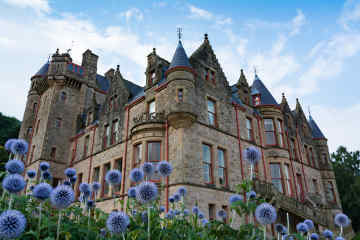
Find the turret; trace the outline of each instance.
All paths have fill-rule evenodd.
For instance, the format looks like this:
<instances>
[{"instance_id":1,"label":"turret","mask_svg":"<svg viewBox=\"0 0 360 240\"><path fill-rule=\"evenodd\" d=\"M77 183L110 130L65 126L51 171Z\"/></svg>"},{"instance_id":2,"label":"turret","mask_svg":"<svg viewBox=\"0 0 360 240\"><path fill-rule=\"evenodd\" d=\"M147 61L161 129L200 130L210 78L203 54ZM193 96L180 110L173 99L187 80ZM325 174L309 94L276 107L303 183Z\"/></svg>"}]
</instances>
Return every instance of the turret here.
<instances>
[{"instance_id":1,"label":"turret","mask_svg":"<svg viewBox=\"0 0 360 240\"><path fill-rule=\"evenodd\" d=\"M238 81L236 85L236 86L238 90L238 96L244 104L250 105L250 88L246 78L243 72L243 69L241 69L240 74L239 80Z\"/></svg>"}]
</instances>

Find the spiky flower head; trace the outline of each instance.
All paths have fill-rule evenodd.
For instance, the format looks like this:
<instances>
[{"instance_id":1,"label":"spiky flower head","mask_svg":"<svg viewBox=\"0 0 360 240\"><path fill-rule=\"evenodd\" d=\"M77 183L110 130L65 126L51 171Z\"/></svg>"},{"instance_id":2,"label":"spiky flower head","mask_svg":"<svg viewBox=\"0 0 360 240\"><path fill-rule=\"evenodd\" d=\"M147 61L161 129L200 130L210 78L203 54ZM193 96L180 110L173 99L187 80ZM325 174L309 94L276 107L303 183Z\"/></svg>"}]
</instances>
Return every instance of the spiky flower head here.
<instances>
[{"instance_id":1,"label":"spiky flower head","mask_svg":"<svg viewBox=\"0 0 360 240\"><path fill-rule=\"evenodd\" d=\"M323 236L327 239L332 239L333 238L333 234L332 231L331 231L327 229L323 231Z\"/></svg>"},{"instance_id":2,"label":"spiky flower head","mask_svg":"<svg viewBox=\"0 0 360 240\"><path fill-rule=\"evenodd\" d=\"M131 210L131 214L134 216L136 216L137 212L136 209L132 209L134 210Z\"/></svg>"},{"instance_id":3,"label":"spiky flower head","mask_svg":"<svg viewBox=\"0 0 360 240\"><path fill-rule=\"evenodd\" d=\"M244 149L243 154L245 161L246 161L250 164L254 165L258 163L260 161L261 155L259 149L253 146L247 147L249 148Z\"/></svg>"},{"instance_id":4,"label":"spiky flower head","mask_svg":"<svg viewBox=\"0 0 360 240\"><path fill-rule=\"evenodd\" d=\"M131 170L130 175L130 180L133 182L137 183L143 181L144 177L144 173L141 169L137 168L135 168Z\"/></svg>"},{"instance_id":5,"label":"spiky flower head","mask_svg":"<svg viewBox=\"0 0 360 240\"><path fill-rule=\"evenodd\" d=\"M91 190L87 190L83 192L82 193L82 194L84 198L84 200L86 200L90 197L92 193Z\"/></svg>"},{"instance_id":6,"label":"spiky flower head","mask_svg":"<svg viewBox=\"0 0 360 240\"><path fill-rule=\"evenodd\" d=\"M146 182L143 182L136 187L136 199L141 203L147 203L156 199L158 195L158 190L155 184L151 182Z\"/></svg>"},{"instance_id":7,"label":"spiky flower head","mask_svg":"<svg viewBox=\"0 0 360 240\"><path fill-rule=\"evenodd\" d=\"M43 201L49 198L52 191L52 186L47 183L38 183L40 184L35 185L32 193L33 197L37 198L39 200Z\"/></svg>"},{"instance_id":8,"label":"spiky flower head","mask_svg":"<svg viewBox=\"0 0 360 240\"><path fill-rule=\"evenodd\" d=\"M177 193L176 192L173 196L173 197L175 201L175 202L179 202L181 198L179 194Z\"/></svg>"},{"instance_id":9,"label":"spiky flower head","mask_svg":"<svg viewBox=\"0 0 360 240\"><path fill-rule=\"evenodd\" d=\"M199 212L198 217L199 219L203 219L205 217L203 213L201 212Z\"/></svg>"},{"instance_id":10,"label":"spiky flower head","mask_svg":"<svg viewBox=\"0 0 360 240\"><path fill-rule=\"evenodd\" d=\"M63 183L63 184L68 186L72 186L71 182L69 180L65 180Z\"/></svg>"},{"instance_id":11,"label":"spiky flower head","mask_svg":"<svg viewBox=\"0 0 360 240\"><path fill-rule=\"evenodd\" d=\"M297 231L303 233L305 233L309 231L307 224L306 224L302 222L300 224L299 222L296 226Z\"/></svg>"},{"instance_id":12,"label":"spiky flower head","mask_svg":"<svg viewBox=\"0 0 360 240\"><path fill-rule=\"evenodd\" d=\"M89 210L90 209L95 207L95 202L94 201L89 199L88 201L87 199L86 206Z\"/></svg>"},{"instance_id":13,"label":"spiky flower head","mask_svg":"<svg viewBox=\"0 0 360 240\"><path fill-rule=\"evenodd\" d=\"M307 226L308 227L308 231L310 231L314 228L314 224L312 220L308 219L307 218L304 222Z\"/></svg>"},{"instance_id":14,"label":"spiky flower head","mask_svg":"<svg viewBox=\"0 0 360 240\"><path fill-rule=\"evenodd\" d=\"M165 211L165 207L164 206L160 206L159 209L160 212L164 212Z\"/></svg>"},{"instance_id":15,"label":"spiky flower head","mask_svg":"<svg viewBox=\"0 0 360 240\"><path fill-rule=\"evenodd\" d=\"M136 187L130 187L128 190L128 197L132 198L136 198Z\"/></svg>"},{"instance_id":16,"label":"spiky flower head","mask_svg":"<svg viewBox=\"0 0 360 240\"><path fill-rule=\"evenodd\" d=\"M106 222L107 229L112 233L116 234L125 232L130 222L129 218L124 212L118 211L113 211L109 216Z\"/></svg>"},{"instance_id":17,"label":"spiky flower head","mask_svg":"<svg viewBox=\"0 0 360 240\"><path fill-rule=\"evenodd\" d=\"M29 190L32 191L33 191L34 187L34 185L33 185L31 186L30 186Z\"/></svg>"},{"instance_id":18,"label":"spiky flower head","mask_svg":"<svg viewBox=\"0 0 360 240\"><path fill-rule=\"evenodd\" d=\"M230 205L243 201L243 196L242 196L238 194L234 194L230 196L229 201Z\"/></svg>"},{"instance_id":19,"label":"spiky flower head","mask_svg":"<svg viewBox=\"0 0 360 240\"><path fill-rule=\"evenodd\" d=\"M317 233L313 233L310 235L310 239L313 240L319 240L319 235Z\"/></svg>"},{"instance_id":20,"label":"spiky flower head","mask_svg":"<svg viewBox=\"0 0 360 240\"><path fill-rule=\"evenodd\" d=\"M337 236L335 240L345 240L343 237L339 236L338 237Z\"/></svg>"},{"instance_id":21,"label":"spiky flower head","mask_svg":"<svg viewBox=\"0 0 360 240\"><path fill-rule=\"evenodd\" d=\"M350 224L350 220L349 220L348 216L342 213L338 213L338 215L337 213L334 219L335 224L340 227L346 227Z\"/></svg>"},{"instance_id":22,"label":"spiky flower head","mask_svg":"<svg viewBox=\"0 0 360 240\"><path fill-rule=\"evenodd\" d=\"M121 173L120 171L115 169L116 170L111 170L106 173L105 179L108 184L113 185L117 185L121 184L121 180L122 178Z\"/></svg>"},{"instance_id":23,"label":"spiky flower head","mask_svg":"<svg viewBox=\"0 0 360 240\"><path fill-rule=\"evenodd\" d=\"M175 201L174 197L172 196L169 197L169 202L172 203L176 202Z\"/></svg>"},{"instance_id":24,"label":"spiky flower head","mask_svg":"<svg viewBox=\"0 0 360 240\"><path fill-rule=\"evenodd\" d=\"M190 212L188 209L184 209L183 214L184 216L188 216Z\"/></svg>"},{"instance_id":25,"label":"spiky flower head","mask_svg":"<svg viewBox=\"0 0 360 240\"><path fill-rule=\"evenodd\" d=\"M155 169L152 163L150 162L145 162L141 167L142 170L145 176L150 177L154 174L155 170Z\"/></svg>"},{"instance_id":26,"label":"spiky flower head","mask_svg":"<svg viewBox=\"0 0 360 240\"><path fill-rule=\"evenodd\" d=\"M18 139L16 140L15 141L15 142L11 144L11 152L14 154L25 155L27 153L28 149L28 143L23 139Z\"/></svg>"},{"instance_id":27,"label":"spiky flower head","mask_svg":"<svg viewBox=\"0 0 360 240\"><path fill-rule=\"evenodd\" d=\"M247 200L248 199L252 199L256 198L256 192L252 190L252 191L246 193Z\"/></svg>"},{"instance_id":28,"label":"spiky flower head","mask_svg":"<svg viewBox=\"0 0 360 240\"><path fill-rule=\"evenodd\" d=\"M178 190L178 194L183 197L186 195L187 191L188 190L184 187L180 187Z\"/></svg>"},{"instance_id":29,"label":"spiky flower head","mask_svg":"<svg viewBox=\"0 0 360 240\"><path fill-rule=\"evenodd\" d=\"M202 226L204 227L208 225L209 223L209 221L205 218L201 220Z\"/></svg>"},{"instance_id":30,"label":"spiky flower head","mask_svg":"<svg viewBox=\"0 0 360 240\"><path fill-rule=\"evenodd\" d=\"M76 175L76 170L73 168L67 168L64 172L67 177L70 178Z\"/></svg>"},{"instance_id":31,"label":"spiky flower head","mask_svg":"<svg viewBox=\"0 0 360 240\"><path fill-rule=\"evenodd\" d=\"M280 224L275 224L275 229L278 233L282 234L286 233L286 227L285 229L284 225Z\"/></svg>"},{"instance_id":32,"label":"spiky flower head","mask_svg":"<svg viewBox=\"0 0 360 240\"><path fill-rule=\"evenodd\" d=\"M162 177L166 177L170 175L171 174L173 169L171 164L169 162L165 161L162 161L158 163L157 168L157 169L159 173Z\"/></svg>"},{"instance_id":33,"label":"spiky flower head","mask_svg":"<svg viewBox=\"0 0 360 240\"><path fill-rule=\"evenodd\" d=\"M77 176L74 176L69 179L72 184L75 184L77 180Z\"/></svg>"},{"instance_id":34,"label":"spiky flower head","mask_svg":"<svg viewBox=\"0 0 360 240\"><path fill-rule=\"evenodd\" d=\"M31 179L35 178L36 174L36 171L31 169L27 171L27 176Z\"/></svg>"},{"instance_id":35,"label":"spiky flower head","mask_svg":"<svg viewBox=\"0 0 360 240\"><path fill-rule=\"evenodd\" d=\"M198 207L196 206L195 205L192 209L192 213L196 215L198 215L200 211Z\"/></svg>"},{"instance_id":36,"label":"spiky flower head","mask_svg":"<svg viewBox=\"0 0 360 240\"><path fill-rule=\"evenodd\" d=\"M80 192L84 193L85 192L89 192L91 189L90 185L87 183L81 183L79 186L79 188Z\"/></svg>"},{"instance_id":37,"label":"spiky flower head","mask_svg":"<svg viewBox=\"0 0 360 240\"><path fill-rule=\"evenodd\" d=\"M91 188L93 192L98 192L100 190L101 186L102 185L98 182L94 182L91 184Z\"/></svg>"},{"instance_id":38,"label":"spiky flower head","mask_svg":"<svg viewBox=\"0 0 360 240\"><path fill-rule=\"evenodd\" d=\"M176 210L175 208L174 213L176 216L180 214L180 212L177 208Z\"/></svg>"},{"instance_id":39,"label":"spiky flower head","mask_svg":"<svg viewBox=\"0 0 360 240\"><path fill-rule=\"evenodd\" d=\"M50 197L51 203L54 207L58 209L62 209L66 208L71 204L73 203L75 198L73 189L71 187L64 185L59 185L52 191Z\"/></svg>"},{"instance_id":40,"label":"spiky flower head","mask_svg":"<svg viewBox=\"0 0 360 240\"><path fill-rule=\"evenodd\" d=\"M16 210L5 210L0 216L0 238L3 239L14 239L20 237L20 236L24 231L26 227L26 223L27 223L26 219L22 213Z\"/></svg>"},{"instance_id":41,"label":"spiky flower head","mask_svg":"<svg viewBox=\"0 0 360 240\"><path fill-rule=\"evenodd\" d=\"M51 173L48 171L43 171L41 174L41 178L44 180L50 180L52 177Z\"/></svg>"},{"instance_id":42,"label":"spiky flower head","mask_svg":"<svg viewBox=\"0 0 360 240\"><path fill-rule=\"evenodd\" d=\"M8 139L5 143L5 145L4 146L7 151L11 151L11 147L14 142L15 144L16 139Z\"/></svg>"},{"instance_id":43,"label":"spiky flower head","mask_svg":"<svg viewBox=\"0 0 360 240\"><path fill-rule=\"evenodd\" d=\"M16 174L14 173L21 174L24 172L24 165L22 161L17 159L11 159L13 160L9 160L5 165L5 169L11 174Z\"/></svg>"},{"instance_id":44,"label":"spiky flower head","mask_svg":"<svg viewBox=\"0 0 360 240\"><path fill-rule=\"evenodd\" d=\"M275 223L277 216L275 208L271 205L267 203L262 203L256 208L255 213L256 220L261 224L263 225Z\"/></svg>"},{"instance_id":45,"label":"spiky flower head","mask_svg":"<svg viewBox=\"0 0 360 240\"><path fill-rule=\"evenodd\" d=\"M25 180L24 180L23 176L22 176L18 174L10 174L5 177L2 183L3 188L7 190L10 193L17 193L23 190L26 184Z\"/></svg>"},{"instance_id":46,"label":"spiky flower head","mask_svg":"<svg viewBox=\"0 0 360 240\"><path fill-rule=\"evenodd\" d=\"M46 162L41 162L39 166L40 170L43 171L48 171L50 167L50 164Z\"/></svg>"},{"instance_id":47,"label":"spiky flower head","mask_svg":"<svg viewBox=\"0 0 360 240\"><path fill-rule=\"evenodd\" d=\"M225 210L223 209L219 209L221 210L217 211L217 216L221 219L225 219L227 216L227 214Z\"/></svg>"}]
</instances>

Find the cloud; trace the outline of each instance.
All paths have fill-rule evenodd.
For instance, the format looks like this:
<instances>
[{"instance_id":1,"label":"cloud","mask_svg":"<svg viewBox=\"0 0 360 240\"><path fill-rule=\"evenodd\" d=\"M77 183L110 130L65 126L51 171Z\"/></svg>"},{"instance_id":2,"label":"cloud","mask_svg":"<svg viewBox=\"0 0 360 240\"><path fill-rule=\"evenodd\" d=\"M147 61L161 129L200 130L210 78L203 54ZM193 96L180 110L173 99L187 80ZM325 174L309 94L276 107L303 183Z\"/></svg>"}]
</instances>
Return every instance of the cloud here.
<instances>
[{"instance_id":1,"label":"cloud","mask_svg":"<svg viewBox=\"0 0 360 240\"><path fill-rule=\"evenodd\" d=\"M306 20L305 16L302 11L303 10L298 9L297 11L297 15L292 19L291 24L292 29L289 35L292 36L299 34L300 32L301 27L305 24Z\"/></svg>"},{"instance_id":2,"label":"cloud","mask_svg":"<svg viewBox=\"0 0 360 240\"><path fill-rule=\"evenodd\" d=\"M138 21L140 22L141 21L144 19L144 15L143 15L142 11L136 8L132 8L124 12L120 13L121 18L122 17L125 17L127 22L128 22L133 18Z\"/></svg>"},{"instance_id":3,"label":"cloud","mask_svg":"<svg viewBox=\"0 0 360 240\"><path fill-rule=\"evenodd\" d=\"M345 30L350 31L353 25L358 23L358 22L360 19L360 2L358 1L351 0L347 0L344 5L344 7L340 17L339 16L338 22L342 25Z\"/></svg>"},{"instance_id":4,"label":"cloud","mask_svg":"<svg viewBox=\"0 0 360 240\"><path fill-rule=\"evenodd\" d=\"M190 15L189 17L192 18L197 19L212 20L213 18L213 14L208 11L204 10L205 9L198 8L192 5L189 5Z\"/></svg>"},{"instance_id":5,"label":"cloud","mask_svg":"<svg viewBox=\"0 0 360 240\"><path fill-rule=\"evenodd\" d=\"M6 3L17 7L26 8L30 8L34 9L37 13L50 13L51 9L47 0L2 0Z\"/></svg>"}]
</instances>

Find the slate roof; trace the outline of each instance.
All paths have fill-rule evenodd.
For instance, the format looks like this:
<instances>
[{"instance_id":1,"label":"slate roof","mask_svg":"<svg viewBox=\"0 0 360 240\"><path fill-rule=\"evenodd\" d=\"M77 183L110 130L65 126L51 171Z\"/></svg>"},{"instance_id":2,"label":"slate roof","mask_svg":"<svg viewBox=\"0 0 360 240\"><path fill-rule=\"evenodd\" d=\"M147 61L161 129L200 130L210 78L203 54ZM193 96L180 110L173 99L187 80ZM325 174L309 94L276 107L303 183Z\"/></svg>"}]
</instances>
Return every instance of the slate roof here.
<instances>
[{"instance_id":1,"label":"slate roof","mask_svg":"<svg viewBox=\"0 0 360 240\"><path fill-rule=\"evenodd\" d=\"M237 104L238 104L242 106L244 105L241 100L238 96L238 89L236 85L236 84L232 86L231 85L232 98L231 100Z\"/></svg>"},{"instance_id":2,"label":"slate roof","mask_svg":"<svg viewBox=\"0 0 360 240\"><path fill-rule=\"evenodd\" d=\"M42 76L47 74L49 67L50 63L48 62L46 62L39 70L34 76Z\"/></svg>"},{"instance_id":3,"label":"slate roof","mask_svg":"<svg viewBox=\"0 0 360 240\"><path fill-rule=\"evenodd\" d=\"M110 86L110 81L103 76L99 74L96 74L96 83L99 89L106 92L109 90Z\"/></svg>"},{"instance_id":4,"label":"slate roof","mask_svg":"<svg viewBox=\"0 0 360 240\"><path fill-rule=\"evenodd\" d=\"M175 52L169 67L169 69L180 66L187 67L191 67L189 60L185 51L182 45L182 43L183 42L179 41Z\"/></svg>"},{"instance_id":5,"label":"slate roof","mask_svg":"<svg viewBox=\"0 0 360 240\"><path fill-rule=\"evenodd\" d=\"M260 93L261 97L260 96L261 104L272 105L278 105L278 104L270 92L259 78L255 73L255 79L251 87L251 95Z\"/></svg>"},{"instance_id":6,"label":"slate roof","mask_svg":"<svg viewBox=\"0 0 360 240\"><path fill-rule=\"evenodd\" d=\"M124 79L125 82L130 93L129 102L130 102L136 99L145 95L144 90L144 88L129 81Z\"/></svg>"},{"instance_id":7,"label":"slate roof","mask_svg":"<svg viewBox=\"0 0 360 240\"><path fill-rule=\"evenodd\" d=\"M314 138L325 138L324 134L322 132L316 123L311 116L310 114L308 121L312 132L313 139Z\"/></svg>"}]
</instances>

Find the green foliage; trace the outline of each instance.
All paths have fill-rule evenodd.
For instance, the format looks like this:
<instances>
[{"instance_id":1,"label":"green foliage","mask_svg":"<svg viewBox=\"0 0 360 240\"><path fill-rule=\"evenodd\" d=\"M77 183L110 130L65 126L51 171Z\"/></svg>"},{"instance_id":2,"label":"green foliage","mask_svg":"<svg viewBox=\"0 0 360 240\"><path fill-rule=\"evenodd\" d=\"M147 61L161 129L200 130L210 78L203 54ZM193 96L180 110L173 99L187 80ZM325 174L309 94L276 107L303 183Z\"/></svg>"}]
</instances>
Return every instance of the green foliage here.
<instances>
[{"instance_id":1,"label":"green foliage","mask_svg":"<svg viewBox=\"0 0 360 240\"><path fill-rule=\"evenodd\" d=\"M352 218L352 224L354 231L359 232L360 230L360 169L360 151L350 152L344 147L340 146L337 151L331 154L332 159L333 163L333 167L337 183L339 193L341 200L344 213L348 215L351 220Z\"/></svg>"},{"instance_id":2,"label":"green foliage","mask_svg":"<svg viewBox=\"0 0 360 240\"><path fill-rule=\"evenodd\" d=\"M7 140L11 138L17 138L20 128L21 122L15 118L6 116L1 113L0 114L0 145L4 145Z\"/></svg>"}]
</instances>

